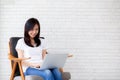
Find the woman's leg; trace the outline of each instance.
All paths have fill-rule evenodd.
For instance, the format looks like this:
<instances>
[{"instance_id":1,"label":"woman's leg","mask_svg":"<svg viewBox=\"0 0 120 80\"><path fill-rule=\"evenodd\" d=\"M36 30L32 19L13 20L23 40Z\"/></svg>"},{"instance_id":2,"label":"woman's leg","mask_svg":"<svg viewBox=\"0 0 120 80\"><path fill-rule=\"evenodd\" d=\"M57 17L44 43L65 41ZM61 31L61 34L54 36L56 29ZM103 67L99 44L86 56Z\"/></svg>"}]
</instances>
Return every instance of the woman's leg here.
<instances>
[{"instance_id":1,"label":"woman's leg","mask_svg":"<svg viewBox=\"0 0 120 80\"><path fill-rule=\"evenodd\" d=\"M53 73L54 77L55 80L62 80L62 75L58 68L53 68L55 69L51 69L52 73Z\"/></svg>"},{"instance_id":2,"label":"woman's leg","mask_svg":"<svg viewBox=\"0 0 120 80\"><path fill-rule=\"evenodd\" d=\"M30 66L26 71L26 75L35 75L40 76L45 80L54 80L54 78L51 71L49 70L39 70L34 68L30 68Z\"/></svg>"}]
</instances>

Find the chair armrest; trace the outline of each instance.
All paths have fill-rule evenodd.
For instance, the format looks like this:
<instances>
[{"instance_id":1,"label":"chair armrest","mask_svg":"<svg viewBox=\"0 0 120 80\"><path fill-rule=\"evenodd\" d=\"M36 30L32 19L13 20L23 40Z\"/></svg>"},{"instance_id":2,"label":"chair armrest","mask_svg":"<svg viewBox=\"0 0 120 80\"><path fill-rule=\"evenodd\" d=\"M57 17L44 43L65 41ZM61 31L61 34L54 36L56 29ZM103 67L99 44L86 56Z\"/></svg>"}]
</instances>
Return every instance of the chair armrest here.
<instances>
[{"instance_id":1,"label":"chair armrest","mask_svg":"<svg viewBox=\"0 0 120 80\"><path fill-rule=\"evenodd\" d=\"M12 71L11 75L10 80L13 80L15 73L14 75L16 68L17 64L18 64L20 72L21 78L21 80L25 80L25 77L23 71L21 62L24 60L27 60L31 58L17 58L10 54L8 54L8 58L12 61L13 61L15 62L11 64L13 64Z\"/></svg>"},{"instance_id":2,"label":"chair armrest","mask_svg":"<svg viewBox=\"0 0 120 80\"><path fill-rule=\"evenodd\" d=\"M10 54L8 54L8 58L11 60L15 61L19 61L31 59L29 58L17 58Z\"/></svg>"}]
</instances>

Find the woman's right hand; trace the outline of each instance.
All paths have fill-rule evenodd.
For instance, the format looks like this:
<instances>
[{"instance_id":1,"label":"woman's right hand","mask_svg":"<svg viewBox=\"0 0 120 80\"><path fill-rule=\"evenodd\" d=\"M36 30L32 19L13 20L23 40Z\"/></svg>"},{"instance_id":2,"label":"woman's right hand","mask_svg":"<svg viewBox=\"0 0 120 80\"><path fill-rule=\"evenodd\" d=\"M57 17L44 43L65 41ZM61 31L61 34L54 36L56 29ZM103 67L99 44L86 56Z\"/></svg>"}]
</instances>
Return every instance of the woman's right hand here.
<instances>
[{"instance_id":1,"label":"woman's right hand","mask_svg":"<svg viewBox=\"0 0 120 80\"><path fill-rule=\"evenodd\" d=\"M36 63L31 63L31 66L36 68L40 68L40 64Z\"/></svg>"}]
</instances>

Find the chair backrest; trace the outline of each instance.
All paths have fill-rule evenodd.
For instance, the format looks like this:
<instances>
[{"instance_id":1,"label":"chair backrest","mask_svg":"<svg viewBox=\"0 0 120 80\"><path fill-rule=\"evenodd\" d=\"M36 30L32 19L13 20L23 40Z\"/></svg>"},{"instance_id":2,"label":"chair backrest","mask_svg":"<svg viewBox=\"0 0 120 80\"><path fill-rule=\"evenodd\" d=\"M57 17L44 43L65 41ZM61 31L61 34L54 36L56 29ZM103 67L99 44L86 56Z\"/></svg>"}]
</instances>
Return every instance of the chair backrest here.
<instances>
[{"instance_id":1,"label":"chair backrest","mask_svg":"<svg viewBox=\"0 0 120 80\"><path fill-rule=\"evenodd\" d=\"M9 43L10 48L10 52L14 57L18 57L17 53L15 49L17 42L20 38L23 38L21 37L11 37Z\"/></svg>"},{"instance_id":2,"label":"chair backrest","mask_svg":"<svg viewBox=\"0 0 120 80\"><path fill-rule=\"evenodd\" d=\"M17 58L18 58L18 56L17 52L15 48L18 40L23 37L11 37L9 42L10 54ZM17 76L21 75L20 74L20 73L19 69L18 64L17 64L15 72L14 77ZM11 61L11 65L13 69L13 61ZM44 39L44 37L39 37L42 39Z\"/></svg>"}]
</instances>

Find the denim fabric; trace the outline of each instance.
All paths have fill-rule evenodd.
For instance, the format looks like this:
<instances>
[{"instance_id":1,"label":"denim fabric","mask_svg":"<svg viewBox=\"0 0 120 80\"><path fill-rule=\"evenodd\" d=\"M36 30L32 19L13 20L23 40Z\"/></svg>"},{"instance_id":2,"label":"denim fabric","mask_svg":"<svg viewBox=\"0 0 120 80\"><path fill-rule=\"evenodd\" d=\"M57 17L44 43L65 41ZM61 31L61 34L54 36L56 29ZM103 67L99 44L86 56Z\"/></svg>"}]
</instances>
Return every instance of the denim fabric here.
<instances>
[{"instance_id":1,"label":"denim fabric","mask_svg":"<svg viewBox=\"0 0 120 80\"><path fill-rule=\"evenodd\" d=\"M34 68L28 67L30 68L27 68L26 72L23 74L28 75L36 75L41 77L45 80L62 80L62 76L60 71L58 71L60 70L56 68L52 69L40 70Z\"/></svg>"}]
</instances>

